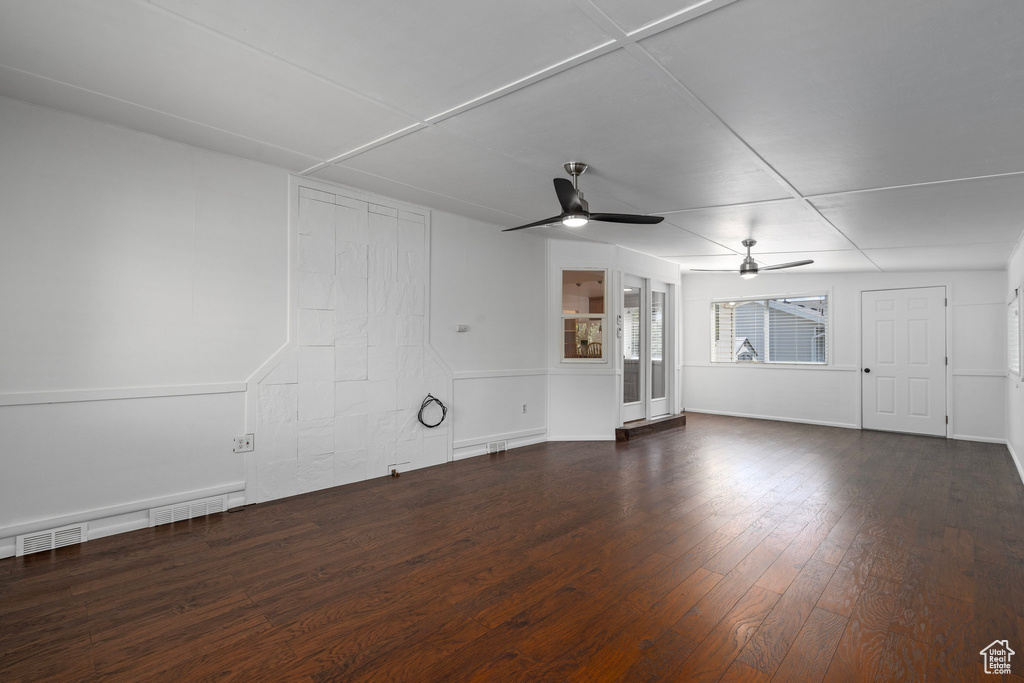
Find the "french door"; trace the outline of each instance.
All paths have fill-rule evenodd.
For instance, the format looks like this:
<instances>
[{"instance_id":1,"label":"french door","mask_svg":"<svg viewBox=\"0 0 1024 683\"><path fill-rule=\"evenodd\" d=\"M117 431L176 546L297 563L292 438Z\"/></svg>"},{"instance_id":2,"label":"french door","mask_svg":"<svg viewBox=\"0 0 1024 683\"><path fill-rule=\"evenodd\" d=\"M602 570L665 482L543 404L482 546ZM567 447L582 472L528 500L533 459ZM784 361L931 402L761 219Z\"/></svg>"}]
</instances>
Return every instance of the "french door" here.
<instances>
[{"instance_id":1,"label":"french door","mask_svg":"<svg viewBox=\"0 0 1024 683\"><path fill-rule=\"evenodd\" d=\"M668 391L670 384L671 358L669 341L671 336L669 293L668 284L624 274L620 325L622 357L622 399L620 415L622 423L664 415L670 413Z\"/></svg>"}]
</instances>

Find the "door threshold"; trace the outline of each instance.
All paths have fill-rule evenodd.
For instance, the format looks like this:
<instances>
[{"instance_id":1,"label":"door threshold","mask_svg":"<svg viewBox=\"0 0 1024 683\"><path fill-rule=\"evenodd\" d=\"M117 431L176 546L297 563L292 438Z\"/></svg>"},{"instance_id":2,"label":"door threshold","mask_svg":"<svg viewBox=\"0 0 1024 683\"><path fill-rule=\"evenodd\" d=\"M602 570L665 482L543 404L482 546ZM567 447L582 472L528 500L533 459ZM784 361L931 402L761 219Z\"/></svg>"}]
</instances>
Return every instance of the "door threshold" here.
<instances>
[{"instance_id":1,"label":"door threshold","mask_svg":"<svg viewBox=\"0 0 1024 683\"><path fill-rule=\"evenodd\" d=\"M686 413L671 414L658 417L649 420L645 419L628 422L615 430L616 441L625 441L645 435L685 426L686 422Z\"/></svg>"}]
</instances>

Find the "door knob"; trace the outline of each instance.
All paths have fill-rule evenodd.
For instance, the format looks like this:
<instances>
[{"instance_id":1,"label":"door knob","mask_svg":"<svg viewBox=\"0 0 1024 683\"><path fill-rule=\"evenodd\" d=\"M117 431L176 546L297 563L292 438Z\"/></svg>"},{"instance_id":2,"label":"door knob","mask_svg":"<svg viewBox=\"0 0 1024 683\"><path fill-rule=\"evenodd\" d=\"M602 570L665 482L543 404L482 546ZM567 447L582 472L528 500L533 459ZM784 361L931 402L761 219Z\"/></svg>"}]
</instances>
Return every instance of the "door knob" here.
<instances>
[{"instance_id":1,"label":"door knob","mask_svg":"<svg viewBox=\"0 0 1024 683\"><path fill-rule=\"evenodd\" d=\"M866 373L870 373L870 369L868 368L864 368L864 372Z\"/></svg>"}]
</instances>

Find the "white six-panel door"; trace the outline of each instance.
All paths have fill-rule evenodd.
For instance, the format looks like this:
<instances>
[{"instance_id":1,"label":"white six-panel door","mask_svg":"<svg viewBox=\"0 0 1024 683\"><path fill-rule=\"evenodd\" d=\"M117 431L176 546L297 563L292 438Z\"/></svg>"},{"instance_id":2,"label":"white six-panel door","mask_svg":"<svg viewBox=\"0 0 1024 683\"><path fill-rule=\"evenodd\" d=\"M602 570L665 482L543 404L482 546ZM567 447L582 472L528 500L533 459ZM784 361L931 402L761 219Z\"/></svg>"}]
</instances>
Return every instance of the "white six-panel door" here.
<instances>
[{"instance_id":1,"label":"white six-panel door","mask_svg":"<svg viewBox=\"0 0 1024 683\"><path fill-rule=\"evenodd\" d=\"M944 287L870 291L862 292L862 416L864 428L891 431L942 436L946 436L946 296Z\"/></svg>"}]
</instances>

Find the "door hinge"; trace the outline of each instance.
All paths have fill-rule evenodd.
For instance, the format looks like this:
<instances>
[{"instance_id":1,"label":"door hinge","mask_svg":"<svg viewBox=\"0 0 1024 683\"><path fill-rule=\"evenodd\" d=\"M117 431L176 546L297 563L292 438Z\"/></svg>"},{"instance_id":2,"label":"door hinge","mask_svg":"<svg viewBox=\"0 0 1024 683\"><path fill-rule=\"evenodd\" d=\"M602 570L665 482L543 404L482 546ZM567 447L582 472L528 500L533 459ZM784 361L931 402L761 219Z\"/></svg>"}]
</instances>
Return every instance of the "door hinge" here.
<instances>
[{"instance_id":1,"label":"door hinge","mask_svg":"<svg viewBox=\"0 0 1024 683\"><path fill-rule=\"evenodd\" d=\"M948 307L948 298L944 298L944 306Z\"/></svg>"},{"instance_id":2,"label":"door hinge","mask_svg":"<svg viewBox=\"0 0 1024 683\"><path fill-rule=\"evenodd\" d=\"M948 414L946 417L945 415L945 424L947 424L947 426L949 422L948 418Z\"/></svg>"},{"instance_id":3,"label":"door hinge","mask_svg":"<svg viewBox=\"0 0 1024 683\"><path fill-rule=\"evenodd\" d=\"M948 356L946 356L945 359L945 365L948 366Z\"/></svg>"}]
</instances>

